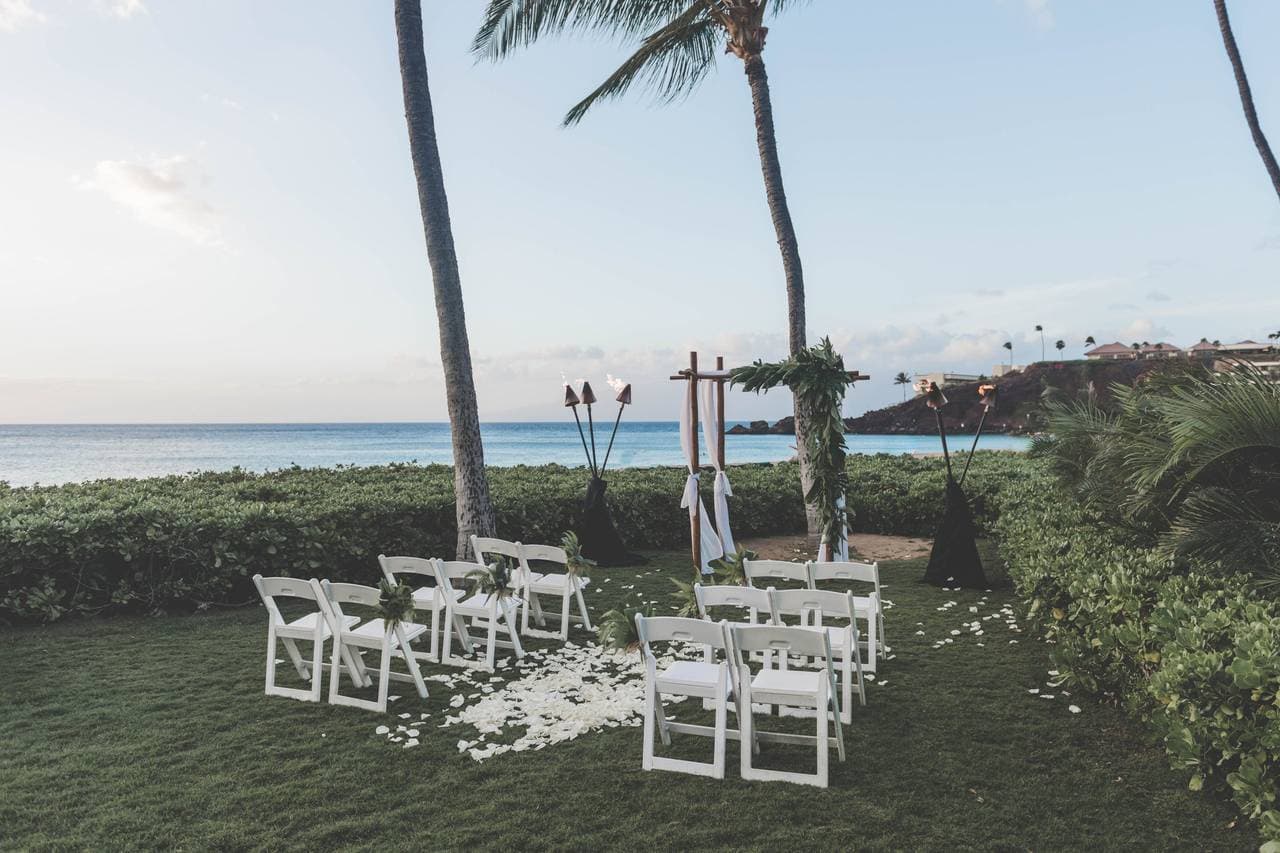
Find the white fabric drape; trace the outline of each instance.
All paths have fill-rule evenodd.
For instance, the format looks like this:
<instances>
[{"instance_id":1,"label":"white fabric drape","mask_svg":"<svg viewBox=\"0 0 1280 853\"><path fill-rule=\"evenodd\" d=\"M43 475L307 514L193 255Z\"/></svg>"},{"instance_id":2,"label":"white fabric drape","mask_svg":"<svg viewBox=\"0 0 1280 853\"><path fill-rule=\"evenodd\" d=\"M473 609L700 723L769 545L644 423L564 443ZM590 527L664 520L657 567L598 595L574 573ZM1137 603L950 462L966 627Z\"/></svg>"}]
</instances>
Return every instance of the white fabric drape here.
<instances>
[{"instance_id":1,"label":"white fabric drape","mask_svg":"<svg viewBox=\"0 0 1280 853\"><path fill-rule=\"evenodd\" d=\"M848 562L848 527L846 514L842 529L841 537L833 560L840 562ZM829 560L830 547L824 543L820 545L818 558L820 562ZM843 511L846 507L845 497L843 494L837 501L837 507Z\"/></svg>"},{"instance_id":2,"label":"white fabric drape","mask_svg":"<svg viewBox=\"0 0 1280 853\"><path fill-rule=\"evenodd\" d=\"M683 492L681 503L681 508L687 508L692 519L696 511L700 521L701 568L702 574L710 574L709 561L720 558L724 553L718 536L699 494L699 473L698 460L692 456L693 441L696 435L697 424L693 423L690 408L696 392L694 387L695 381L686 381L687 390L680 413L680 437L689 472Z\"/></svg>"},{"instance_id":3,"label":"white fabric drape","mask_svg":"<svg viewBox=\"0 0 1280 853\"><path fill-rule=\"evenodd\" d=\"M700 381L702 406L700 412L704 439L708 448L708 454L715 469L714 494L715 525L723 553L732 555L736 550L730 526L728 497L732 496L733 492L725 470L725 459L720 455L719 436L719 401L717 391L718 381L705 379Z\"/></svg>"}]
</instances>

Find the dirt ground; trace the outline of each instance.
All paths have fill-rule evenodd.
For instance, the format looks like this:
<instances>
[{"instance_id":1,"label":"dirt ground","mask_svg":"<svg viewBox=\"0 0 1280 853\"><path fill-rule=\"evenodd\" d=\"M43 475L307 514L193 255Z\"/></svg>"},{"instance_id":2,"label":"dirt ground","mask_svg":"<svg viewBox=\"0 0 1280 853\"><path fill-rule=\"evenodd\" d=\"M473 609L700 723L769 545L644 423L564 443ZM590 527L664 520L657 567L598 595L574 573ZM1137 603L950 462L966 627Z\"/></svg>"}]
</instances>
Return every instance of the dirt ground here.
<instances>
[{"instance_id":1,"label":"dirt ground","mask_svg":"<svg viewBox=\"0 0 1280 853\"><path fill-rule=\"evenodd\" d=\"M933 540L922 538L862 533L853 533L849 538L851 555L868 561L913 559L929 556ZM737 544L757 552L762 559L774 559L798 561L816 558L815 550L804 535L787 535L739 540Z\"/></svg>"}]
</instances>

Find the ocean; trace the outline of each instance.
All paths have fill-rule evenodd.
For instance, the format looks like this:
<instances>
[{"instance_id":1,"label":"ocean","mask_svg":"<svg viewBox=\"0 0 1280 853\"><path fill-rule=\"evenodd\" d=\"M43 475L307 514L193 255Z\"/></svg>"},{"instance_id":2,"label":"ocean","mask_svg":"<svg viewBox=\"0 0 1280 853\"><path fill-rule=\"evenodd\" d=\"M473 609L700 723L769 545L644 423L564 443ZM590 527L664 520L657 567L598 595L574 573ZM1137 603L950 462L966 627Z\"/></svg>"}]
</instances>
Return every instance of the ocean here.
<instances>
[{"instance_id":1,"label":"ocean","mask_svg":"<svg viewBox=\"0 0 1280 853\"><path fill-rule=\"evenodd\" d=\"M451 449L448 423L309 423L297 424L66 425L0 425L0 480L14 486L47 485L107 478L142 477L239 467L257 472L293 466L376 465L394 462L451 463ZM481 425L487 464L502 466L555 463L571 466L586 464L581 440L573 422L498 422ZM608 468L683 464L677 422L621 422ZM794 456L793 436L726 436L726 456L729 463L780 461ZM935 436L848 435L850 452L903 454L941 450ZM1022 450L1028 445L1025 438L993 435L981 438L980 449ZM603 461L612 422L597 425L597 456ZM967 449L973 437L956 435L950 447Z\"/></svg>"}]
</instances>

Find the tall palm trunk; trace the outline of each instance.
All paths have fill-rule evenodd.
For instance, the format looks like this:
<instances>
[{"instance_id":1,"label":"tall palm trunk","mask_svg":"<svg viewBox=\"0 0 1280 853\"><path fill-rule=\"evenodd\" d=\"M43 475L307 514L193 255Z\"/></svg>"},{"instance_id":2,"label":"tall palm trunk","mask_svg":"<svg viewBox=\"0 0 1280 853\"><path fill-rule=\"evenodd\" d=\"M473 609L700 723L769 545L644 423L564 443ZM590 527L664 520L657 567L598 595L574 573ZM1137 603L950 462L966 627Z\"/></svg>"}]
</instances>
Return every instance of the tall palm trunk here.
<instances>
[{"instance_id":1,"label":"tall palm trunk","mask_svg":"<svg viewBox=\"0 0 1280 853\"><path fill-rule=\"evenodd\" d=\"M757 52L749 52L743 59L752 98L759 154L769 208L783 262L787 297L787 324L789 353L794 355L806 347L807 340L803 273L796 234L787 203L778 153L767 74L762 56ZM793 403L796 444L799 453L802 490L807 495L812 484L806 437L811 434L812 414L806 410L799 398L795 396ZM820 530L820 520L815 506L806 501L807 532L814 537Z\"/></svg>"},{"instance_id":2,"label":"tall palm trunk","mask_svg":"<svg viewBox=\"0 0 1280 853\"><path fill-rule=\"evenodd\" d=\"M1260 125L1254 105L1250 87L1233 33L1226 8L1225 0L1213 0L1225 48L1232 65L1245 117L1255 145L1267 170L1278 197L1280 197L1280 169Z\"/></svg>"},{"instance_id":3,"label":"tall palm trunk","mask_svg":"<svg viewBox=\"0 0 1280 853\"><path fill-rule=\"evenodd\" d=\"M411 151L433 283L453 451L457 531L456 555L461 559L468 556L470 535L493 536L497 526L485 472L476 397L460 279L435 129L423 40L423 28L420 0L395 0L394 12L405 109Z\"/></svg>"}]
</instances>

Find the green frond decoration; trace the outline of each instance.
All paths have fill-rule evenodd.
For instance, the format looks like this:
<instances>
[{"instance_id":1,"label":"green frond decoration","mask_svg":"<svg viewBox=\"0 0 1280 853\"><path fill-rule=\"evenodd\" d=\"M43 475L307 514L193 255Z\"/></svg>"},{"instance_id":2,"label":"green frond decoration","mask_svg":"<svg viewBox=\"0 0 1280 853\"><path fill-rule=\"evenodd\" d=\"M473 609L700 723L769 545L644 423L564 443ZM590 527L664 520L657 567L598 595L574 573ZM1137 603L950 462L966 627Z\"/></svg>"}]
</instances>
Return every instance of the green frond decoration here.
<instances>
[{"instance_id":1,"label":"green frond decoration","mask_svg":"<svg viewBox=\"0 0 1280 853\"><path fill-rule=\"evenodd\" d=\"M819 344L805 349L780 362L768 363L758 360L751 365L733 369L730 381L748 391L763 393L780 386L788 387L795 395L797 414L808 413L812 432L804 437L804 448L812 481L804 499L817 510L823 542L833 549L843 535L847 514L839 503L849 487L845 463L847 450L841 407L850 381L849 372L828 338L824 337Z\"/></svg>"},{"instance_id":2,"label":"green frond decoration","mask_svg":"<svg viewBox=\"0 0 1280 853\"><path fill-rule=\"evenodd\" d=\"M674 578L670 579L676 590L673 594L679 607L674 615L682 617L697 618L698 612L696 597L694 591L694 584L702 583L704 579L699 568L694 567L692 579L688 581L682 581Z\"/></svg>"},{"instance_id":3,"label":"green frond decoration","mask_svg":"<svg viewBox=\"0 0 1280 853\"><path fill-rule=\"evenodd\" d=\"M736 551L711 561L707 564L715 571L715 579L718 584L731 585L745 585L746 581L743 564L744 560L753 560L759 558L757 553L744 547L739 547Z\"/></svg>"},{"instance_id":4,"label":"green frond decoration","mask_svg":"<svg viewBox=\"0 0 1280 853\"><path fill-rule=\"evenodd\" d=\"M597 566L597 562L583 556L578 536L574 531L566 531L563 535L561 541L561 548L565 551L567 558L566 567L568 574L580 577L588 576L591 570Z\"/></svg>"},{"instance_id":5,"label":"green frond decoration","mask_svg":"<svg viewBox=\"0 0 1280 853\"><path fill-rule=\"evenodd\" d=\"M402 623L411 621L414 609L412 587L402 582L397 582L394 586L384 579L379 582L380 594L378 612L387 629L393 629Z\"/></svg>"},{"instance_id":6,"label":"green frond decoration","mask_svg":"<svg viewBox=\"0 0 1280 853\"><path fill-rule=\"evenodd\" d=\"M642 614L647 618L652 616L652 609L647 607L643 609L633 608L612 609L601 616L597 629L597 642L607 650L631 652L637 650L640 644L635 618L636 614Z\"/></svg>"},{"instance_id":7,"label":"green frond decoration","mask_svg":"<svg viewBox=\"0 0 1280 853\"><path fill-rule=\"evenodd\" d=\"M472 595L484 594L487 599L495 595L501 600L512 595L513 570L507 558L499 557L486 566L480 566L466 575L465 579L470 582Z\"/></svg>"}]
</instances>

